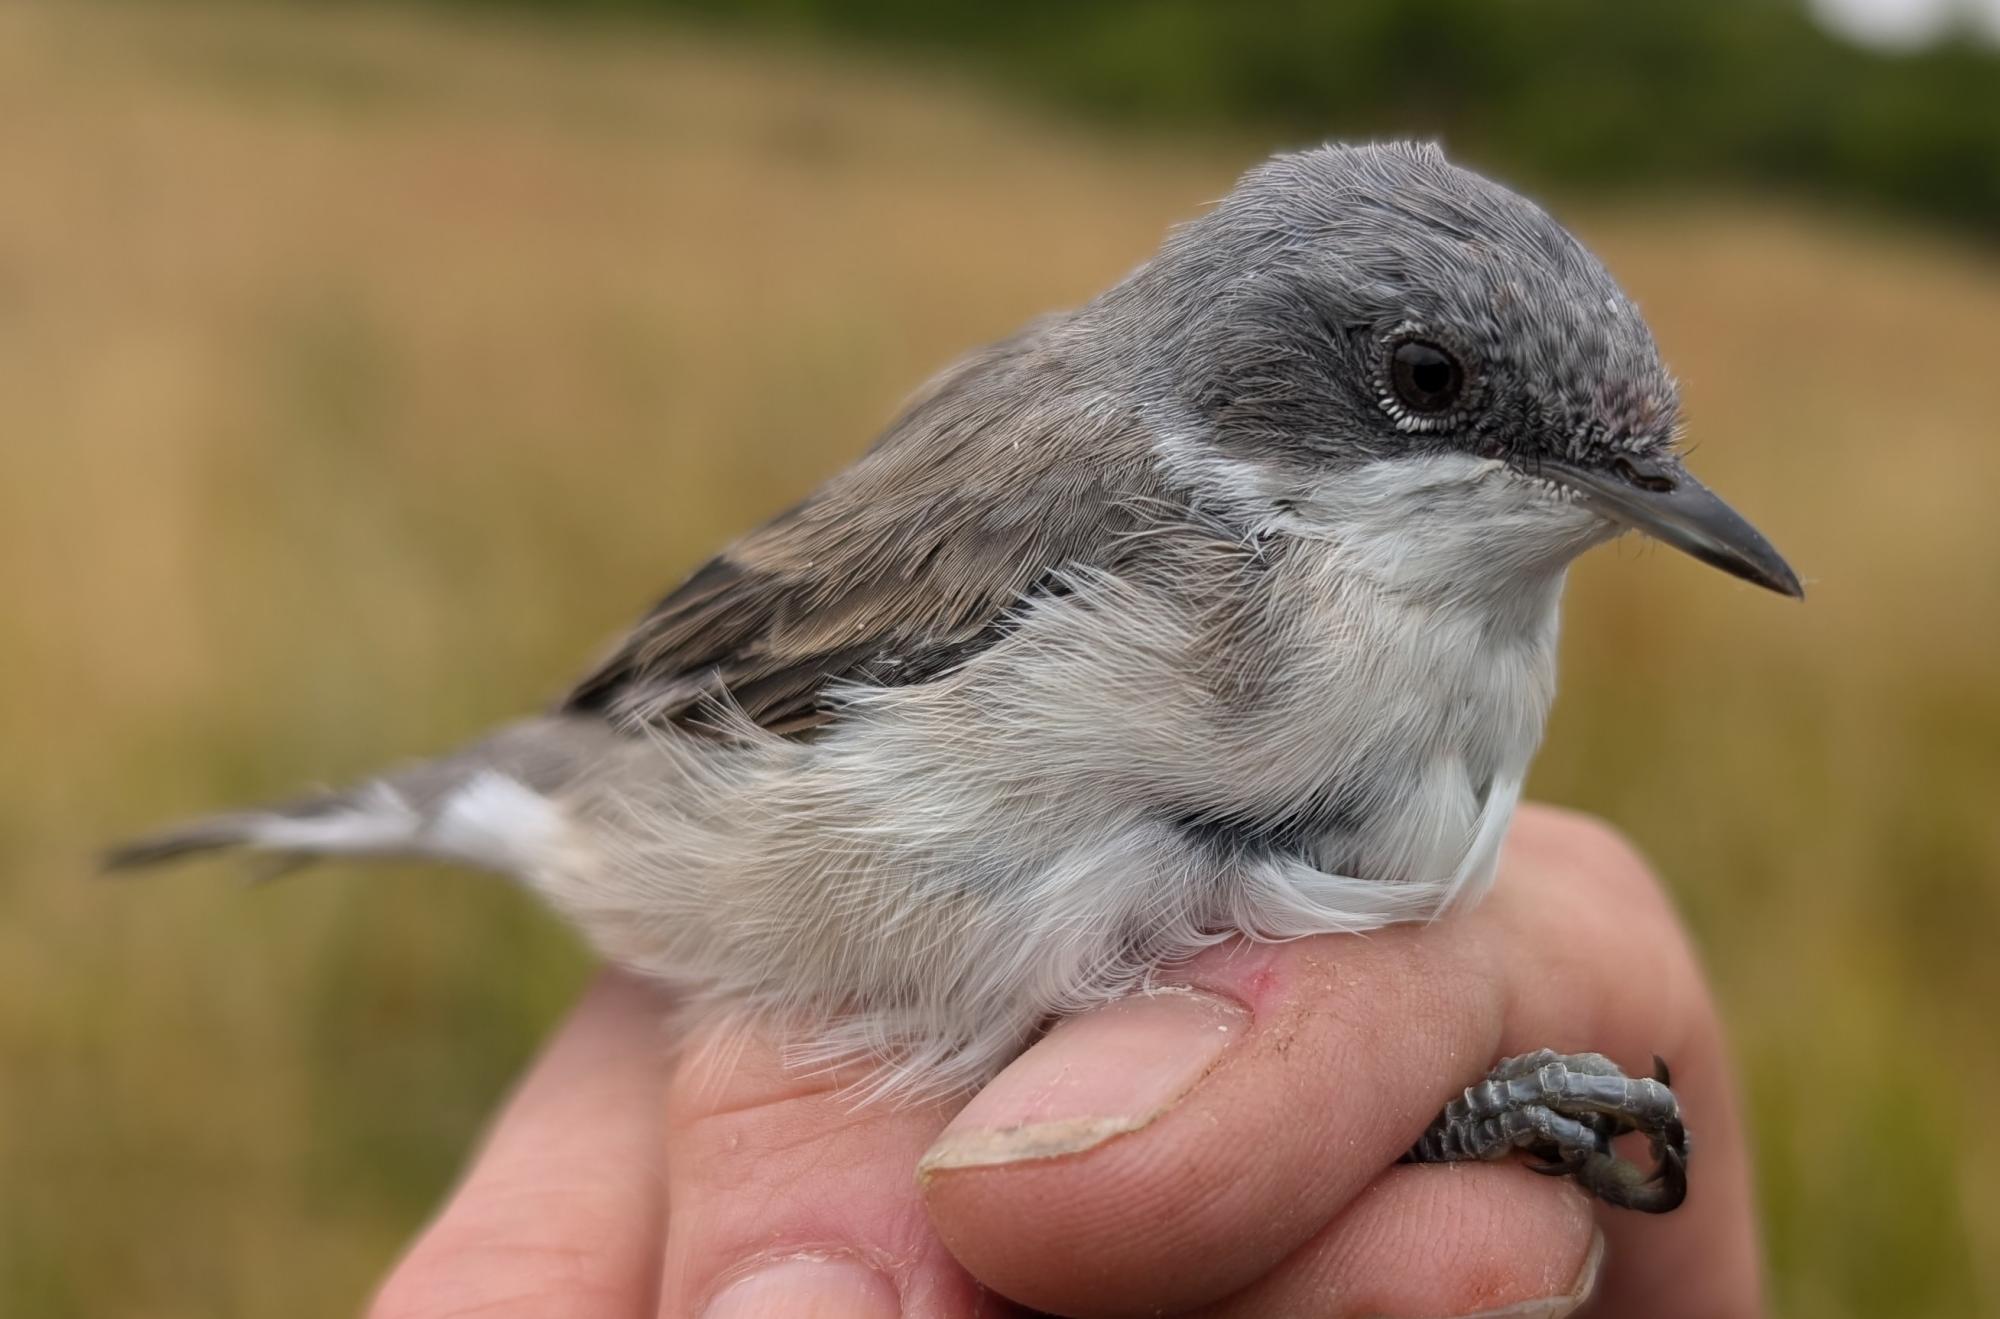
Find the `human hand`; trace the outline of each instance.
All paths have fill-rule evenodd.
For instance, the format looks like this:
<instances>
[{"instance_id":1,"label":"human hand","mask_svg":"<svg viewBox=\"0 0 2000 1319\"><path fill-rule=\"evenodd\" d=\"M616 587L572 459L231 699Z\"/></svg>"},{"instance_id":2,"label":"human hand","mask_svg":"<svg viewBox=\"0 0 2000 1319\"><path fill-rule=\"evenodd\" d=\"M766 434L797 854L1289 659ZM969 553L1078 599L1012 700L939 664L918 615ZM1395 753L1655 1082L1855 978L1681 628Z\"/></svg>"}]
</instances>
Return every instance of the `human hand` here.
<instances>
[{"instance_id":1,"label":"human hand","mask_svg":"<svg viewBox=\"0 0 2000 1319\"><path fill-rule=\"evenodd\" d=\"M1630 1317L1752 1316L1762 1308L1745 1151L1719 1028L1696 962L1660 887L1630 850L1600 826L1543 807L1518 817L1493 894L1478 908L1433 925L1264 946L1233 941L1161 977L1175 987L1062 1023L956 1114L947 1106L851 1111L834 1078L788 1075L772 1040L755 1035L712 1049L695 1042L672 1064L655 995L616 973L595 986L517 1091L452 1199L383 1286L373 1319L530 1315L958 1319L1028 1313L1010 1301L1071 1315L1559 1315L1596 1284L1587 1312ZM1696 1142L1687 1204L1664 1217L1597 1208L1567 1180L1538 1177L1519 1162L1418 1167L1394 1162L1441 1106L1500 1057L1540 1047L1601 1051L1632 1068L1665 1054Z\"/></svg>"}]
</instances>

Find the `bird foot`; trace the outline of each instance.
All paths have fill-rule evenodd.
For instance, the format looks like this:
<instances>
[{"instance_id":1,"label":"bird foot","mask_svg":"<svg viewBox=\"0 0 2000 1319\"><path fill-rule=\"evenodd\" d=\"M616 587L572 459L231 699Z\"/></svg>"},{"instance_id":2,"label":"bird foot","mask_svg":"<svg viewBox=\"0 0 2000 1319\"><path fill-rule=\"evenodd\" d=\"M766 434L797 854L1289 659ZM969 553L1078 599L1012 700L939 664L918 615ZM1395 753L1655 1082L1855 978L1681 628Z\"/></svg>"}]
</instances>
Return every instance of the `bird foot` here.
<instances>
[{"instance_id":1,"label":"bird foot","mask_svg":"<svg viewBox=\"0 0 2000 1319\"><path fill-rule=\"evenodd\" d=\"M1664 1061L1656 1057L1653 1077L1631 1078L1604 1056L1590 1053L1566 1055L1540 1050L1501 1061L1485 1078L1449 1104L1404 1157L1405 1162L1426 1163L1499 1159L1515 1149L1533 1156L1535 1172L1574 1177L1580 1185L1607 1203L1644 1212L1667 1213L1685 1199L1689 1140ZM1642 1133L1650 1142L1654 1166L1650 1172L1612 1152L1612 1141L1628 1132Z\"/></svg>"}]
</instances>

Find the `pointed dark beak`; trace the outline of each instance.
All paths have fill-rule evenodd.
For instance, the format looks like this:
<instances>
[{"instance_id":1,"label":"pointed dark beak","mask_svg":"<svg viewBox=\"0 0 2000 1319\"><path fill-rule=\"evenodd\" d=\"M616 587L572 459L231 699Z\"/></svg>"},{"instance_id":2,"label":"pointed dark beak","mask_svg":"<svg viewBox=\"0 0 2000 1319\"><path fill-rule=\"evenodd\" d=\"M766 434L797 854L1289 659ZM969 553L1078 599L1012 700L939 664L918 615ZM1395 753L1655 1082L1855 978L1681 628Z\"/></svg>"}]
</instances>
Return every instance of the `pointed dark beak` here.
<instances>
[{"instance_id":1,"label":"pointed dark beak","mask_svg":"<svg viewBox=\"0 0 2000 1319\"><path fill-rule=\"evenodd\" d=\"M1605 469L1547 462L1541 473L1577 491L1586 504L1608 518L1660 540L1734 576L1793 598L1803 598L1803 589L1795 573L1765 537L1671 457L1621 456Z\"/></svg>"}]
</instances>

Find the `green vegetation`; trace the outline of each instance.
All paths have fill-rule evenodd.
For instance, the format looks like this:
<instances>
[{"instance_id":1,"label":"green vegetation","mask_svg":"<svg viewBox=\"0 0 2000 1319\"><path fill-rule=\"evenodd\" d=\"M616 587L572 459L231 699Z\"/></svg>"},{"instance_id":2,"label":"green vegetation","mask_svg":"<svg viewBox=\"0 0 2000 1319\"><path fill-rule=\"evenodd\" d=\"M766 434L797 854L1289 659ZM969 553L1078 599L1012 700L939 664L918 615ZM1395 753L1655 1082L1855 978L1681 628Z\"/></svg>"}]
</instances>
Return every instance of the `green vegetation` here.
<instances>
[{"instance_id":1,"label":"green vegetation","mask_svg":"<svg viewBox=\"0 0 2000 1319\"><path fill-rule=\"evenodd\" d=\"M508 1081L589 972L574 944L522 894L469 874L329 868L248 893L217 865L124 886L90 881L94 848L139 826L440 748L549 696L673 576L858 453L901 398L952 355L1101 288L1269 147L1265 136L1080 132L907 75L660 26L556 33L536 22L431 12L112 7L46 0L0 8L0 741L0 1311L44 1319L345 1315L430 1208ZM1683 899L1744 1061L1779 1309L1802 1319L2000 1314L2000 1054L1990 1005L2000 1001L1999 533L1992 391L2000 274L1989 254L1767 201L1682 195L1561 205L1644 305L1686 387L1696 466L1771 533L1810 581L1803 608L1628 541L1581 564L1568 610L1564 686L1534 792L1607 815L1642 843Z\"/></svg>"},{"instance_id":2,"label":"green vegetation","mask_svg":"<svg viewBox=\"0 0 2000 1319\"><path fill-rule=\"evenodd\" d=\"M1962 35L1934 49L1889 55L1857 47L1821 29L1798 0L1448 0L1320 3L1315 0L1114 0L1086 5L1056 0L588 0L582 7L630 13L680 13L814 38L831 36L958 61L1065 104L1136 123L1251 127L1306 137L1433 133L1528 182L1595 185L1758 180L1947 220L1986 236L2000 233L2000 50ZM575 10L575 0L501 0L524 7Z\"/></svg>"}]
</instances>

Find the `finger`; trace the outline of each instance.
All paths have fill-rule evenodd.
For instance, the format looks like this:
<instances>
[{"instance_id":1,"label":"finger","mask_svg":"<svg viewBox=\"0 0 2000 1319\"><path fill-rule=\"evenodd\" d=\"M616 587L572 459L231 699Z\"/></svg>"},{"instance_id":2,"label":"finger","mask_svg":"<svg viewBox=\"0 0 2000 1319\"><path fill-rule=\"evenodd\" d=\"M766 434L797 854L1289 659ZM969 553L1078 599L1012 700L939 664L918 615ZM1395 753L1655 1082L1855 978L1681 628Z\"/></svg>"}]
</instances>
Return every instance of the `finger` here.
<instances>
[{"instance_id":1,"label":"finger","mask_svg":"<svg viewBox=\"0 0 2000 1319\"><path fill-rule=\"evenodd\" d=\"M1702 1001L1691 967L1659 952L1681 940L1664 903L1634 904L1632 915L1608 919L1569 860L1552 881L1531 873L1544 859L1510 847L1496 897L1464 916L1426 927L1267 946L1232 944L1196 960L1179 977L1201 993L1160 995L1065 1023L975 1099L925 1159L926 1195L940 1232L974 1274L999 1291L1048 1310L1112 1314L1210 1303L1245 1287L1315 1236L1402 1151L1451 1095L1480 1076L1497 1057L1531 1047L1602 1048L1636 1066L1686 1033L1678 1020ZM1143 1027L1142 1056L1183 1064L1176 1072L1101 1065L1124 1040ZM1523 830L1581 828L1528 811ZM1626 983L1634 967L1656 983Z\"/></svg>"},{"instance_id":2,"label":"finger","mask_svg":"<svg viewBox=\"0 0 2000 1319\"><path fill-rule=\"evenodd\" d=\"M1279 1314L1304 1319L1344 1319L1348 1316L1506 1316L1510 1319L1553 1319L1573 1313L1591 1293L1604 1252L1588 1199L1573 1186L1537 1176L1516 1164L1484 1164L1463 1167L1401 1166L1392 1168L1369 1186L1319 1235L1251 1287L1200 1313L1203 1319L1248 1319Z\"/></svg>"},{"instance_id":3,"label":"finger","mask_svg":"<svg viewBox=\"0 0 2000 1319\"><path fill-rule=\"evenodd\" d=\"M415 1319L476 1313L488 1319L560 1313L609 1319L648 1314L651 1309L664 1211L662 1173L657 1159L659 1098L668 1072L668 1052L661 1028L665 1008L655 993L624 977L608 973L590 990L519 1087L450 1201L385 1282L369 1312L374 1319Z\"/></svg>"},{"instance_id":4,"label":"finger","mask_svg":"<svg viewBox=\"0 0 2000 1319\"><path fill-rule=\"evenodd\" d=\"M845 1074L800 1075L783 1066L777 1042L761 1028L740 1024L713 1024L697 1039L670 1086L665 1110L671 1217L658 1312L670 1319L889 1319L904 1315L956 1319L1003 1314L999 1302L983 1295L938 1241L924 1213L913 1179L917 1159L943 1126L949 1113L943 1104L858 1106Z\"/></svg>"},{"instance_id":5,"label":"finger","mask_svg":"<svg viewBox=\"0 0 2000 1319\"><path fill-rule=\"evenodd\" d=\"M1518 881L1493 896L1494 928L1518 933L1552 906L1569 910L1567 939L1541 941L1541 952L1517 980L1502 1047L1507 1054L1543 1046L1566 1050L1594 1048L1632 1066L1656 1051L1671 1063L1675 1091L1693 1136L1689 1198L1679 1210L1661 1217L1604 1210L1599 1215L1607 1241L1607 1265L1593 1313L1648 1319L1652 1316L1756 1316L1764 1312L1748 1149L1722 1028L1697 960L1661 887L1628 843L1584 817L1544 809L1525 816L1508 843ZM1623 964L1618 974L1604 975L1605 949L1615 949Z\"/></svg>"}]
</instances>

